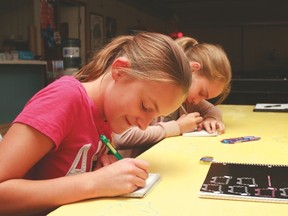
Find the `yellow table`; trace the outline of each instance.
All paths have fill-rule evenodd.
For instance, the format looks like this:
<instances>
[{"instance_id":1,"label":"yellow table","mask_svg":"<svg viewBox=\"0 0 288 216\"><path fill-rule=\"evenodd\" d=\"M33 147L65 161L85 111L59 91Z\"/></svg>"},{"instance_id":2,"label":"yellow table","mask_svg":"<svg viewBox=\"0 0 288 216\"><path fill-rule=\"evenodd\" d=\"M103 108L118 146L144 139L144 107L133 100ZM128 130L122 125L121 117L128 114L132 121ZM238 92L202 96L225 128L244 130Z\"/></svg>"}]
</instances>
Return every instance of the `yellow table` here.
<instances>
[{"instance_id":1,"label":"yellow table","mask_svg":"<svg viewBox=\"0 0 288 216\"><path fill-rule=\"evenodd\" d=\"M268 216L288 215L288 205L284 204L208 199L203 199L198 197L198 192L208 171L209 165L204 165L199 163L199 159L204 156L213 156L216 161L252 163L261 163L288 164L288 113L253 112L253 106L225 105L219 106L222 111L226 129L225 134L215 137L178 137L168 138L162 141L154 147L139 157L150 162L150 172L156 172L161 174L162 178L160 182L149 192L145 198L104 198L91 200L63 206L51 213L50 216L65 215L122 216L183 216L198 215L213 216L217 215L222 216L246 216L254 215ZM221 144L220 139L250 135L261 136L261 140L242 143L232 144Z\"/></svg>"}]
</instances>

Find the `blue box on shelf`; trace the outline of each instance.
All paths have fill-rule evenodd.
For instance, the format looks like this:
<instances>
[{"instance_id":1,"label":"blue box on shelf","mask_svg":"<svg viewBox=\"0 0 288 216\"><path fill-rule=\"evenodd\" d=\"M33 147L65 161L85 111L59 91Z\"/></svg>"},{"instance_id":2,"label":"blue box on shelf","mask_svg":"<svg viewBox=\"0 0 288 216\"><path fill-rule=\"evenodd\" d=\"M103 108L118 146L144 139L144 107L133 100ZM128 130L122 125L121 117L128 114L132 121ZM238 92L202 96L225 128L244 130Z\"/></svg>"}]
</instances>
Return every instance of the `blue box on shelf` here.
<instances>
[{"instance_id":1,"label":"blue box on shelf","mask_svg":"<svg viewBox=\"0 0 288 216\"><path fill-rule=\"evenodd\" d=\"M19 60L33 60L34 58L34 56L32 52L28 51L19 51Z\"/></svg>"}]
</instances>

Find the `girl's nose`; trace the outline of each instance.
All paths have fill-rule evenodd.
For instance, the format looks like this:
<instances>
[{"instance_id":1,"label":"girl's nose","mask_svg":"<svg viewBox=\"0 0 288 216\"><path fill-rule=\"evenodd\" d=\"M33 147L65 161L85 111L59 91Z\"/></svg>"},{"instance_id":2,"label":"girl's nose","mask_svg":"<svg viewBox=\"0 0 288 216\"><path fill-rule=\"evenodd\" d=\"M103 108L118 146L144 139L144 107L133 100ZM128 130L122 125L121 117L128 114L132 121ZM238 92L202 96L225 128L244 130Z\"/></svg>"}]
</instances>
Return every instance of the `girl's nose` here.
<instances>
[{"instance_id":1,"label":"girl's nose","mask_svg":"<svg viewBox=\"0 0 288 216\"><path fill-rule=\"evenodd\" d=\"M138 126L141 130L145 130L151 123L153 120L154 117L156 117L151 114L145 114L147 115L143 115L143 116L138 118L137 121Z\"/></svg>"},{"instance_id":2,"label":"girl's nose","mask_svg":"<svg viewBox=\"0 0 288 216\"><path fill-rule=\"evenodd\" d=\"M193 96L195 97L188 97L187 99L189 103L197 104L203 100L204 98L200 96L195 96L197 97Z\"/></svg>"}]
</instances>

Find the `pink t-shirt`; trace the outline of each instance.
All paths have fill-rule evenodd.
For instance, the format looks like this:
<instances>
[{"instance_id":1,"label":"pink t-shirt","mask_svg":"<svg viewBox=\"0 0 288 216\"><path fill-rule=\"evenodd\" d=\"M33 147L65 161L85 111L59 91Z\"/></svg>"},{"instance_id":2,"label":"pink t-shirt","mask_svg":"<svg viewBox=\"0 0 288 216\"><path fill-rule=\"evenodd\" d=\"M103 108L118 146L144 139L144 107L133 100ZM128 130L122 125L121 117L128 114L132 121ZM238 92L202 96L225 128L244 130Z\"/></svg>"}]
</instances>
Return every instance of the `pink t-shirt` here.
<instances>
[{"instance_id":1,"label":"pink t-shirt","mask_svg":"<svg viewBox=\"0 0 288 216\"><path fill-rule=\"evenodd\" d=\"M14 122L19 122L30 126L44 134L54 142L55 148L41 159L27 174L27 178L38 179L49 179L67 175L71 175L91 171L93 165L103 148L105 148L99 138L102 133L111 139L111 130L107 122L101 120L99 111L93 102L88 96L82 84L72 76L65 76L47 86L31 98L22 111L17 117Z\"/></svg>"}]
</instances>

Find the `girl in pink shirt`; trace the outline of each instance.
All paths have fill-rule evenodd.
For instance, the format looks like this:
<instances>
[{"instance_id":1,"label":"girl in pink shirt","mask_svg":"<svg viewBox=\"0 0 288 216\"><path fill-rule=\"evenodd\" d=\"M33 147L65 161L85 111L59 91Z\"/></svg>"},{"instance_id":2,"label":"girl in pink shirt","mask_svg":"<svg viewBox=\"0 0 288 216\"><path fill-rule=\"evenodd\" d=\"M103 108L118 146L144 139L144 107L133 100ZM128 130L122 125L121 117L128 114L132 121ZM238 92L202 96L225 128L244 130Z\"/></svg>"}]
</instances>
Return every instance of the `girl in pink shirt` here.
<instances>
[{"instance_id":1,"label":"girl in pink shirt","mask_svg":"<svg viewBox=\"0 0 288 216\"><path fill-rule=\"evenodd\" d=\"M113 155L109 155L99 137L102 133L111 139L111 133L122 133L129 128L135 126L145 129L155 117L167 115L177 109L186 98L191 82L190 66L186 56L181 48L170 37L157 33L140 33L133 36L121 36L115 39L94 56L92 60L77 73L76 77L62 77L39 92L28 102L0 143L0 212L4 215L12 215L39 214L64 204L100 197L110 197L130 193L139 187L143 187L148 176L149 163L138 159L125 159L117 161Z\"/></svg>"}]
</instances>

